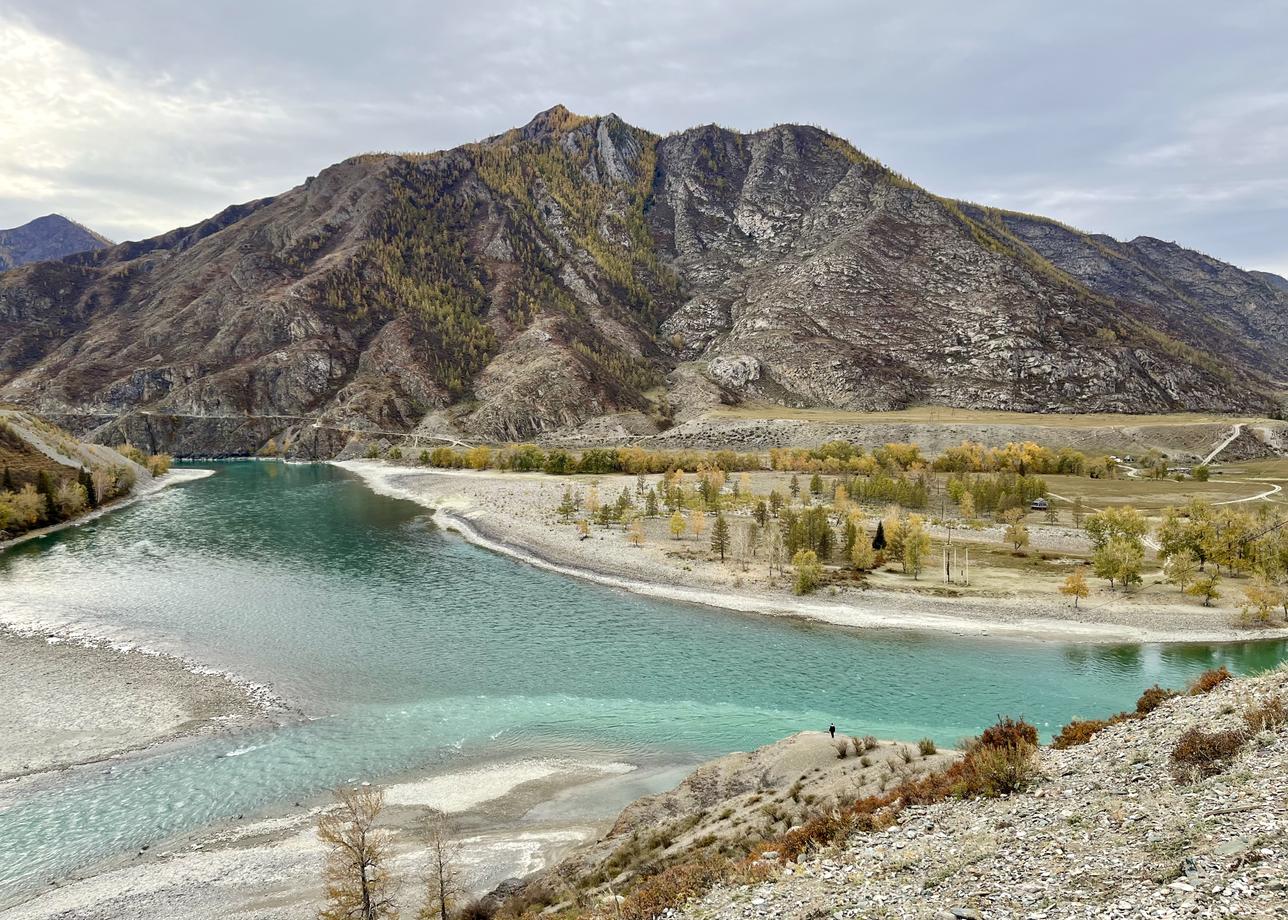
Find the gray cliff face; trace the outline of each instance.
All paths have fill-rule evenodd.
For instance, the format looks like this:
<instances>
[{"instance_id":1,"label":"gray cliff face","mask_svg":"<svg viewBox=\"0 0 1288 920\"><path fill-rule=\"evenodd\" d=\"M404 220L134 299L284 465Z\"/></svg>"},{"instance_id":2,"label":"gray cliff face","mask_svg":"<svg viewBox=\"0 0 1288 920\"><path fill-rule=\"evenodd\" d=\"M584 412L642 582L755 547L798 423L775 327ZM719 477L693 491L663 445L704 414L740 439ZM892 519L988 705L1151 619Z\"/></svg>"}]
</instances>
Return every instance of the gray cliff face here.
<instances>
[{"instance_id":1,"label":"gray cliff face","mask_svg":"<svg viewBox=\"0 0 1288 920\"><path fill-rule=\"evenodd\" d=\"M50 214L33 220L19 227L0 231L0 272L31 262L63 258L72 254L101 249L112 245L111 241L89 229L58 214Z\"/></svg>"},{"instance_id":2,"label":"gray cliff face","mask_svg":"<svg viewBox=\"0 0 1288 920\"><path fill-rule=\"evenodd\" d=\"M1144 317L1155 327L1224 359L1233 359L1281 381L1288 377L1288 284L1274 284L1275 275L1244 271L1197 252L1147 236L1122 243L1104 235L1089 236L1047 220L1019 214L1000 213L1006 228L1055 265L1094 291L1112 299L1123 311Z\"/></svg>"},{"instance_id":3,"label":"gray cliff face","mask_svg":"<svg viewBox=\"0 0 1288 920\"><path fill-rule=\"evenodd\" d=\"M356 157L277 197L230 208L207 221L154 238L18 268L0 275L0 396L48 414L80 432L195 455L254 452L271 438L302 456L332 456L351 439L445 430L492 441L542 437L613 417L643 432L722 402L756 399L796 406L881 409L920 403L1049 411L1278 410L1273 380L1288 377L1284 351L1287 293L1259 276L1152 239L1124 243L1077 233L1055 223L946 201L920 189L819 129L787 125L747 135L706 126L662 139L610 117L584 119L556 106L521 129L437 155Z\"/></svg>"},{"instance_id":4,"label":"gray cliff face","mask_svg":"<svg viewBox=\"0 0 1288 920\"><path fill-rule=\"evenodd\" d=\"M819 405L858 409L889 409L915 402L1036 411L1162 411L1182 407L1234 408L1248 398L1223 369L1178 358L1123 320L1123 312L1092 279L1078 285L1077 263L1054 270L1048 260L948 202L910 185L818 129L781 127L747 136L707 128L666 139L659 146L660 202L651 215L655 236L689 286L690 298L662 324L663 337L681 360L708 360L707 375L729 391L794 405ZM1252 360L1266 353L1253 338L1264 330L1250 327L1225 337L1238 342L1251 367L1274 374L1274 364ZM1245 274L1225 265L1231 277ZM733 375L728 360L741 362Z\"/></svg>"}]
</instances>

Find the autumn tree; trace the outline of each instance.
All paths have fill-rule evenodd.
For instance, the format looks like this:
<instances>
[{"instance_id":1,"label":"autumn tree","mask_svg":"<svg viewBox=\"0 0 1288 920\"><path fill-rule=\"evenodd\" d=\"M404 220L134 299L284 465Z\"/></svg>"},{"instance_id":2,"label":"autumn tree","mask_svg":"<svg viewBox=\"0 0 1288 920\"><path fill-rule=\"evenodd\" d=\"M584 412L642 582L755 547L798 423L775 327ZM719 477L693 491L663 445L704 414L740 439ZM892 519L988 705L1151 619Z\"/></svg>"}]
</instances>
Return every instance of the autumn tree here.
<instances>
[{"instance_id":1,"label":"autumn tree","mask_svg":"<svg viewBox=\"0 0 1288 920\"><path fill-rule=\"evenodd\" d=\"M1142 544L1143 538L1149 529L1148 524L1141 512L1129 506L1108 508L1091 516L1086 522L1085 528L1094 549L1099 549L1116 537L1121 537L1138 545Z\"/></svg>"},{"instance_id":2,"label":"autumn tree","mask_svg":"<svg viewBox=\"0 0 1288 920\"><path fill-rule=\"evenodd\" d=\"M1072 597L1075 609L1079 607L1079 600L1088 597L1090 592L1087 582L1083 566L1079 565L1067 576L1060 588L1060 592L1064 595Z\"/></svg>"},{"instance_id":3,"label":"autumn tree","mask_svg":"<svg viewBox=\"0 0 1288 920\"><path fill-rule=\"evenodd\" d=\"M876 554L870 541L866 539L866 534L860 532L860 538L855 541L850 554L850 560L855 569L862 571L870 571L875 565Z\"/></svg>"},{"instance_id":4,"label":"autumn tree","mask_svg":"<svg viewBox=\"0 0 1288 920\"><path fill-rule=\"evenodd\" d=\"M684 533L686 526L684 516L680 510L675 510L671 516L669 522L669 529L673 539L678 540Z\"/></svg>"},{"instance_id":5,"label":"autumn tree","mask_svg":"<svg viewBox=\"0 0 1288 920\"><path fill-rule=\"evenodd\" d=\"M1263 574L1257 574L1251 585L1245 586L1242 590L1244 597L1241 608L1244 617L1249 620L1255 620L1263 624L1271 622L1273 611L1283 603L1283 589Z\"/></svg>"},{"instance_id":6,"label":"autumn tree","mask_svg":"<svg viewBox=\"0 0 1288 920\"><path fill-rule=\"evenodd\" d=\"M1183 593L1187 586L1197 575L1199 571L1199 562L1189 550L1184 550L1168 556L1164 565L1165 578L1171 583L1176 585Z\"/></svg>"},{"instance_id":7,"label":"autumn tree","mask_svg":"<svg viewBox=\"0 0 1288 920\"><path fill-rule=\"evenodd\" d=\"M1097 575L1108 580L1112 589L1116 581L1126 589L1132 585L1141 581L1141 570L1143 566L1143 547L1138 538L1134 539L1127 536L1118 535L1112 537L1093 553L1093 567Z\"/></svg>"},{"instance_id":8,"label":"autumn tree","mask_svg":"<svg viewBox=\"0 0 1288 920\"><path fill-rule=\"evenodd\" d=\"M432 812L427 829L429 865L426 877L426 899L418 913L417 920L450 920L460 899L465 895L466 891L460 879L459 864L459 847L451 835L446 818L441 812Z\"/></svg>"},{"instance_id":9,"label":"autumn tree","mask_svg":"<svg viewBox=\"0 0 1288 920\"><path fill-rule=\"evenodd\" d=\"M631 520L628 528L627 539L633 546L638 547L642 546L645 540L645 535L642 520L636 517Z\"/></svg>"},{"instance_id":10,"label":"autumn tree","mask_svg":"<svg viewBox=\"0 0 1288 920\"><path fill-rule=\"evenodd\" d=\"M694 539L700 539L706 528L706 521L705 514L700 508L696 508L691 511L689 518L689 527Z\"/></svg>"},{"instance_id":11,"label":"autumn tree","mask_svg":"<svg viewBox=\"0 0 1288 920\"><path fill-rule=\"evenodd\" d=\"M931 546L930 536L926 531L922 518L917 515L910 515L904 526L902 535L902 560L904 572L912 575L916 580L924 567L925 561L929 554Z\"/></svg>"},{"instance_id":12,"label":"autumn tree","mask_svg":"<svg viewBox=\"0 0 1288 920\"><path fill-rule=\"evenodd\" d=\"M801 595L813 592L821 582L823 570L814 551L804 549L797 552L792 559L795 574L794 589L796 594Z\"/></svg>"},{"instance_id":13,"label":"autumn tree","mask_svg":"<svg viewBox=\"0 0 1288 920\"><path fill-rule=\"evenodd\" d=\"M1004 513L1003 519L1007 525L1005 536L1006 541L1012 545L1017 552L1029 544L1030 538L1029 531L1023 520L1025 515L1022 509L1012 508Z\"/></svg>"},{"instance_id":14,"label":"autumn tree","mask_svg":"<svg viewBox=\"0 0 1288 920\"><path fill-rule=\"evenodd\" d=\"M374 786L337 790L338 807L326 810L318 820L318 835L326 850L324 873L326 904L318 913L319 920L377 920L397 917L393 891L393 882L388 869L389 833L375 828L375 823L384 806L384 792Z\"/></svg>"},{"instance_id":15,"label":"autumn tree","mask_svg":"<svg viewBox=\"0 0 1288 920\"><path fill-rule=\"evenodd\" d=\"M1197 577L1184 592L1189 595L1201 598L1205 607L1210 607L1213 601L1221 597L1219 589L1220 577L1217 573L1213 572Z\"/></svg>"}]
</instances>

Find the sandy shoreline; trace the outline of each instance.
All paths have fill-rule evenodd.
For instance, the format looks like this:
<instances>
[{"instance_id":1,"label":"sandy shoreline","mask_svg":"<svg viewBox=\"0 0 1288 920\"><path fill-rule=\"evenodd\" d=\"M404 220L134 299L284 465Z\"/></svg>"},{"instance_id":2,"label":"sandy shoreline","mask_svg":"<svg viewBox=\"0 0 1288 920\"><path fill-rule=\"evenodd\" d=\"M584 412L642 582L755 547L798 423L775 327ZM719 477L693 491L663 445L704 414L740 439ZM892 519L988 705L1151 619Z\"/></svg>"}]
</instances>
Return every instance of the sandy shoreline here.
<instances>
[{"instance_id":1,"label":"sandy shoreline","mask_svg":"<svg viewBox=\"0 0 1288 920\"><path fill-rule=\"evenodd\" d=\"M22 634L0 626L0 693L8 713L5 744L0 747L0 783L51 771L67 770L135 753L168 741L207 734L236 732L261 722L268 709L251 688L214 673L199 671L185 661L135 650L121 650L104 645Z\"/></svg>"},{"instance_id":2,"label":"sandy shoreline","mask_svg":"<svg viewBox=\"0 0 1288 920\"><path fill-rule=\"evenodd\" d=\"M414 906L422 896L417 880L426 872L425 822L432 809L447 814L459 847L458 866L464 886L479 896L507 879L528 875L556 862L572 849L604 834L623 807L641 795L673 786L692 766L638 768L623 763L536 758L460 767L456 771L396 777L384 785L388 802L380 825L393 832L392 869L404 888L400 903ZM140 920L169 920L175 916L220 917L229 920L292 920L313 915L321 897L322 848L316 836L316 819L332 802L328 795L159 842L151 848L90 867L50 887L35 898L0 900L4 917L25 920L111 920L126 916Z\"/></svg>"},{"instance_id":3,"label":"sandy shoreline","mask_svg":"<svg viewBox=\"0 0 1288 920\"><path fill-rule=\"evenodd\" d=\"M927 584L922 593L845 589L836 596L795 597L781 588L771 589L740 578L730 579L669 558L655 547L625 549L595 535L580 541L572 527L554 524L551 513L566 485L584 480L517 473L429 470L366 460L336 462L382 495L410 500L435 511L438 522L476 545L551 571L646 596L764 615L797 617L843 627L924 631L1025 640L1109 643L1179 643L1238 642L1287 637L1288 630L1248 630L1231 627L1218 612L1143 603L1092 602L1079 610L1042 596L938 597ZM635 477L621 477L602 491L609 498Z\"/></svg>"}]
</instances>

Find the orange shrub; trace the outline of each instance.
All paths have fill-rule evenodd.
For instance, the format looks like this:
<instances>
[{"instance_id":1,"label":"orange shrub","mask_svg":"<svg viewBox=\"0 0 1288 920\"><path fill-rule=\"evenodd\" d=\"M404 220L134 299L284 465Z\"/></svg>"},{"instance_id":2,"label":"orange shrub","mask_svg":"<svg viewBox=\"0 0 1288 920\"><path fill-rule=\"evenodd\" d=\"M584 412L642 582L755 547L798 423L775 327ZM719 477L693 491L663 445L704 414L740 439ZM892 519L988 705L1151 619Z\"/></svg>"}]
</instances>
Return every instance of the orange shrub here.
<instances>
[{"instance_id":1,"label":"orange shrub","mask_svg":"<svg viewBox=\"0 0 1288 920\"><path fill-rule=\"evenodd\" d=\"M1075 719L1063 727L1051 742L1051 748L1062 750L1086 744L1096 733L1112 724L1117 718L1115 720Z\"/></svg>"},{"instance_id":2,"label":"orange shrub","mask_svg":"<svg viewBox=\"0 0 1288 920\"><path fill-rule=\"evenodd\" d=\"M1146 715L1154 710L1163 702L1179 695L1176 691L1164 688L1156 684L1142 693L1136 704L1136 713L1141 716Z\"/></svg>"},{"instance_id":3,"label":"orange shrub","mask_svg":"<svg viewBox=\"0 0 1288 920\"><path fill-rule=\"evenodd\" d=\"M1178 783L1185 783L1220 773L1229 766L1246 739L1245 732L1238 730L1227 730L1216 732L1206 732L1196 727L1188 730L1179 738L1171 754L1173 776Z\"/></svg>"},{"instance_id":4,"label":"orange shrub","mask_svg":"<svg viewBox=\"0 0 1288 920\"><path fill-rule=\"evenodd\" d=\"M1230 680L1232 676L1227 667L1223 665L1217 668L1206 671L1197 678L1189 687L1189 695L1199 695L1207 693L1226 681Z\"/></svg>"},{"instance_id":5,"label":"orange shrub","mask_svg":"<svg viewBox=\"0 0 1288 920\"><path fill-rule=\"evenodd\" d=\"M986 729L979 738L979 745L986 747L1001 748L1025 745L1036 747L1038 740L1037 730L1034 726L1022 720L1016 720L1009 717L1000 717L996 724Z\"/></svg>"}]
</instances>

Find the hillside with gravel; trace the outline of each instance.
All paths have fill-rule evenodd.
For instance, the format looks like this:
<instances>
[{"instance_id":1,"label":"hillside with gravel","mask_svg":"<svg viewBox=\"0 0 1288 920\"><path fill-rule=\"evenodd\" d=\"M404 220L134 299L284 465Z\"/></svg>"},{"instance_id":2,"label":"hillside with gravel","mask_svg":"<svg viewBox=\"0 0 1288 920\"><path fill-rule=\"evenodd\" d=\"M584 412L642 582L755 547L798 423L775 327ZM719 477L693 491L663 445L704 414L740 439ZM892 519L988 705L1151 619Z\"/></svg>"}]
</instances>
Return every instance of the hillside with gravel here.
<instances>
[{"instance_id":1,"label":"hillside with gravel","mask_svg":"<svg viewBox=\"0 0 1288 920\"><path fill-rule=\"evenodd\" d=\"M887 829L852 834L841 844L782 864L771 851L760 857L768 878L755 884L720 888L666 916L698 920L925 918L941 920L1055 920L1066 918L1283 917L1288 893L1288 727L1283 723L1288 673L1283 667L1262 677L1224 682L1207 694L1168 699L1143 718L1130 718L1099 731L1085 744L1063 750L1044 748L1037 754L1037 777L1027 791L990 799L954 800L906 808Z\"/></svg>"}]
</instances>

